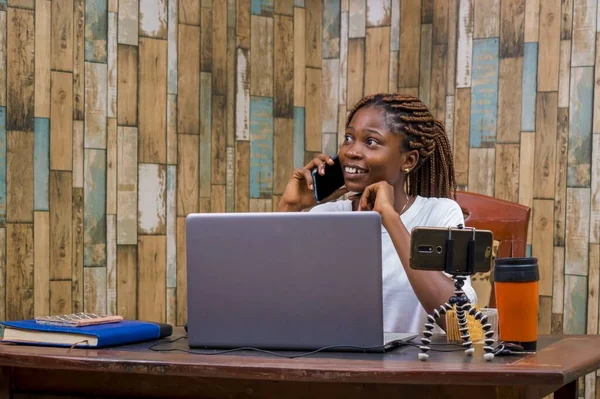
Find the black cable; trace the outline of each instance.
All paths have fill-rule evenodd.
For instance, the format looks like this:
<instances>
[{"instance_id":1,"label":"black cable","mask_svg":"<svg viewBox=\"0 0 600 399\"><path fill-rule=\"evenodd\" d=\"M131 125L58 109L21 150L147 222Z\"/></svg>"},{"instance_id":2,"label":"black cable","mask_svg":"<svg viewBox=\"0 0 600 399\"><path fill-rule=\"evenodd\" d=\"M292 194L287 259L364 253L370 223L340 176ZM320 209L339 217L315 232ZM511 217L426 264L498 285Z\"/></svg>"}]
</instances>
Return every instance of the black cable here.
<instances>
[{"instance_id":1,"label":"black cable","mask_svg":"<svg viewBox=\"0 0 600 399\"><path fill-rule=\"evenodd\" d=\"M190 354L205 355L220 355L240 351L254 351L278 357L291 359L309 356L325 350L345 348L350 349L357 349L363 351L378 349L384 350L382 349L386 348L382 345L368 347L364 347L352 345L333 345L322 347L312 351L303 353L296 355L287 355L263 349L252 347L240 347L224 350L208 352L202 352L179 348L175 348L157 349L156 346L163 344L167 344L176 342L182 339L187 339L187 336L183 336L173 340L167 341L160 341L150 346L149 349L156 352L174 352L178 351ZM399 340L395 340L390 342L393 347L397 347L405 345L408 346L419 347L420 345L409 341ZM452 352L465 350L461 347L456 349L449 349L445 350L441 349L431 349L431 351L438 352ZM441 343L436 345L442 345L459 346L455 344L445 344Z\"/></svg>"}]
</instances>

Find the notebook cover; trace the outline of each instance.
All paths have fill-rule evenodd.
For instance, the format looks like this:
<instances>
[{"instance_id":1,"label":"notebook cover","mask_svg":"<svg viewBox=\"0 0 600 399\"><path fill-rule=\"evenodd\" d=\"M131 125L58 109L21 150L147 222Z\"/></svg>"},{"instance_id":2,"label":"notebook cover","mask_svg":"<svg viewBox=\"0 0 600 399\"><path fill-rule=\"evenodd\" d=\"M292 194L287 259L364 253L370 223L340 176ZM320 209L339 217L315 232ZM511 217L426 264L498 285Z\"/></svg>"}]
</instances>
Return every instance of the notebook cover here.
<instances>
[{"instance_id":1,"label":"notebook cover","mask_svg":"<svg viewBox=\"0 0 600 399\"><path fill-rule=\"evenodd\" d=\"M80 335L82 334L96 336L98 340L97 348L121 345L145 341L170 336L172 333L172 325L156 323L132 320L124 320L118 323L95 325L79 327L60 326L39 324L34 320L22 320L20 321L7 321L0 323L5 326L19 329L49 332L55 332L68 333ZM46 343L34 343L3 340L3 342L13 342L21 344L30 344L48 346L69 346L71 345L58 344L50 342ZM84 343L82 344L77 344L77 347L90 347Z\"/></svg>"}]
</instances>

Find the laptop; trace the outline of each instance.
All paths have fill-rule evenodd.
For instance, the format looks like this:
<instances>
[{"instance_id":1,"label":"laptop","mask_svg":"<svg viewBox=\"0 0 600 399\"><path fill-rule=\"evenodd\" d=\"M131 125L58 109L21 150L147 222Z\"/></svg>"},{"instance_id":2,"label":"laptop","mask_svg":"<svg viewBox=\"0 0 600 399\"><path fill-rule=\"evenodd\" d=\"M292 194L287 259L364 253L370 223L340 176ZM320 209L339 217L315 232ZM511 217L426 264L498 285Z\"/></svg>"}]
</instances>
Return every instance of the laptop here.
<instances>
[{"instance_id":1,"label":"laptop","mask_svg":"<svg viewBox=\"0 0 600 399\"><path fill-rule=\"evenodd\" d=\"M325 347L345 351L355 350L381 352L398 345L398 340L410 340L418 335L413 333L383 333L381 241L381 218L376 212L337 212L325 213L293 212L289 213L235 213L189 214L186 219L186 238L188 309L188 345L192 348L232 348L249 347L272 350L317 350Z\"/></svg>"}]
</instances>

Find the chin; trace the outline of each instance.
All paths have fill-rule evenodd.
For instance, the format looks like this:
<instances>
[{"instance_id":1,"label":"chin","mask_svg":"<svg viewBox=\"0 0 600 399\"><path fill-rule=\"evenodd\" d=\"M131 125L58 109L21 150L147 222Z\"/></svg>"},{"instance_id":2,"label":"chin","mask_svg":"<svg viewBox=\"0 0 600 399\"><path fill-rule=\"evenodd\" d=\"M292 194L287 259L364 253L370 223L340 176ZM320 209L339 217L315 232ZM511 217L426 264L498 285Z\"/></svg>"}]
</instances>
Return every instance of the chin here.
<instances>
[{"instance_id":1,"label":"chin","mask_svg":"<svg viewBox=\"0 0 600 399\"><path fill-rule=\"evenodd\" d=\"M366 187L370 185L371 184L363 184L355 182L345 181L345 186L348 190L350 192L358 193L362 193Z\"/></svg>"}]
</instances>

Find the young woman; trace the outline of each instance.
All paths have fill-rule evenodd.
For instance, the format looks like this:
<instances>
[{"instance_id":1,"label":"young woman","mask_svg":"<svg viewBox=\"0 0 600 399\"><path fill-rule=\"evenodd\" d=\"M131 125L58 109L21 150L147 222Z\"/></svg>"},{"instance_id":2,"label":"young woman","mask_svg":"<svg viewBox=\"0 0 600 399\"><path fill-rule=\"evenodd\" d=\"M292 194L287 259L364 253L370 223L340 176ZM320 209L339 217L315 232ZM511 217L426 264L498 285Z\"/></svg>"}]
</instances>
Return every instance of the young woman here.
<instances>
[{"instance_id":1,"label":"young woman","mask_svg":"<svg viewBox=\"0 0 600 399\"><path fill-rule=\"evenodd\" d=\"M454 291L453 280L443 272L420 271L409 268L410 248L410 232L415 226L454 227L465 222L461 209L453 199L456 188L453 165L453 158L444 127L417 97L395 94L378 94L365 97L350 112L346 125L346 133L338 154L343 169L345 185L316 207L313 194L311 171L316 167L323 176L325 164L334 164L329 155L321 154L302 168L295 170L278 205L278 211L300 211L312 208L311 212L353 211L370 210L378 212L382 219L382 250L384 331L389 332L420 332L423 328L427 314L447 301ZM462 288L473 304L477 301L475 293L468 279ZM347 200L331 202L348 192L355 193ZM444 328L445 322L440 319L439 324Z\"/></svg>"}]
</instances>

